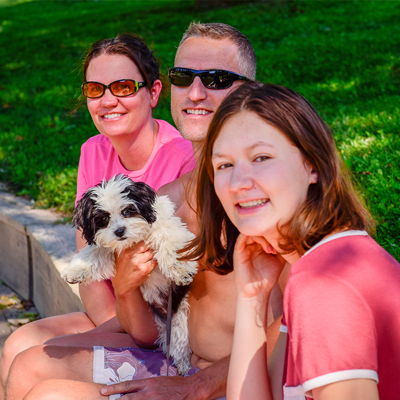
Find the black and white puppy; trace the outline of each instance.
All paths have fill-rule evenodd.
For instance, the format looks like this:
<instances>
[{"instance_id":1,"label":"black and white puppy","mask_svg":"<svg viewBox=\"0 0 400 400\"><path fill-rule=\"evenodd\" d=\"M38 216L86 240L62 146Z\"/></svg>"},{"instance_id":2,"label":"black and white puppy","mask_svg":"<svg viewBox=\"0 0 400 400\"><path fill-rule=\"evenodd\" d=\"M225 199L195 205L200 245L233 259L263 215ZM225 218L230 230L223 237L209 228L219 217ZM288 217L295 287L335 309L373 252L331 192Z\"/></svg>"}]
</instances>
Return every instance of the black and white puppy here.
<instances>
[{"instance_id":1,"label":"black and white puppy","mask_svg":"<svg viewBox=\"0 0 400 400\"><path fill-rule=\"evenodd\" d=\"M197 262L179 261L177 251L184 247L194 236L174 213L174 205L167 196L158 196L150 186L141 182L134 182L126 176L118 175L88 190L79 201L75 210L73 220L75 227L82 231L88 245L75 256L68 267L63 270L61 275L63 279L70 283L87 283L109 279L115 275L115 252L119 252L141 241L148 243L153 251L158 264L140 288L145 300L154 311L156 323L160 334L157 342L166 353L166 322L169 287L173 287L172 320L170 354L181 375L190 367L190 351L187 322L188 307L187 296L189 285L197 271Z\"/></svg>"}]
</instances>

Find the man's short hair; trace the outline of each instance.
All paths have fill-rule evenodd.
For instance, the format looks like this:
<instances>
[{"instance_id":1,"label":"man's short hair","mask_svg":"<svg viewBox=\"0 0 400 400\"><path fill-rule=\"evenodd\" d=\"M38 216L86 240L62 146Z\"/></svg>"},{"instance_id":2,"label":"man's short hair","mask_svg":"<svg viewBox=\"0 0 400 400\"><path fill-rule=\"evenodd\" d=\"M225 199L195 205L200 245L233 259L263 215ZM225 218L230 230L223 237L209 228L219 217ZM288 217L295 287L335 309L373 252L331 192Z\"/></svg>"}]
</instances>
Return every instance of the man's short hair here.
<instances>
[{"instance_id":1,"label":"man's short hair","mask_svg":"<svg viewBox=\"0 0 400 400\"><path fill-rule=\"evenodd\" d=\"M184 42L191 37L203 37L217 40L228 39L238 47L238 67L240 73L250 79L254 80L256 75L256 57L255 52L250 42L245 35L236 29L229 25L221 23L202 23L192 22L184 34L177 50L177 53Z\"/></svg>"}]
</instances>

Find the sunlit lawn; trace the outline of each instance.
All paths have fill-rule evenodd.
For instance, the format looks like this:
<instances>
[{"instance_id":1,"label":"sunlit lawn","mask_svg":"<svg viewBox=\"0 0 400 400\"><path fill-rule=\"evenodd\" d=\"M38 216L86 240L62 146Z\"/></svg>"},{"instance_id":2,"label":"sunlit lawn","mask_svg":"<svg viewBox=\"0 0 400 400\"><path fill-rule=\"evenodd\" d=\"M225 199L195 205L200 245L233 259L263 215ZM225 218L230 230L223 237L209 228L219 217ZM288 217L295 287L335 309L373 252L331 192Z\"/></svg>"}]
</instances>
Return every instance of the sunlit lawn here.
<instances>
[{"instance_id":1,"label":"sunlit lawn","mask_svg":"<svg viewBox=\"0 0 400 400\"><path fill-rule=\"evenodd\" d=\"M96 132L85 108L69 116L79 93L81 79L79 69L85 52L93 41L129 31L142 35L162 62L163 72L173 64L174 53L184 30L192 20L229 23L245 33L254 45L258 59L258 80L283 84L298 91L310 100L334 130L339 150L350 168L359 189L378 222L377 240L400 261L400 1L294 1L275 8L266 3L241 6L201 13L194 13L191 1L46 1L22 2L0 0L0 179L7 182L11 190L35 200L38 206L55 208L69 215L73 208L80 145ZM156 110L155 115L171 122L168 94Z\"/></svg>"}]
</instances>

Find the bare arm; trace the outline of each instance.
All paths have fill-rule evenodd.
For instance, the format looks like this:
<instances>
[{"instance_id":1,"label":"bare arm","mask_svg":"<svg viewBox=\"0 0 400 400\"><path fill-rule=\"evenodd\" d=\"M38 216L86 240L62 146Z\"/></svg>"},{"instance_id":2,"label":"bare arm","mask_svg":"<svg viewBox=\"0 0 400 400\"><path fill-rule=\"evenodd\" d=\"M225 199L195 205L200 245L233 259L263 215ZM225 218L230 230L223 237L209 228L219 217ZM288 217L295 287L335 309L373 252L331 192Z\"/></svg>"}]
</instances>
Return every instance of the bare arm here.
<instances>
[{"instance_id":1,"label":"bare arm","mask_svg":"<svg viewBox=\"0 0 400 400\"><path fill-rule=\"evenodd\" d=\"M229 356L219 361L189 377L179 377L181 376L167 377L164 376L134 381L128 381L108 386L103 387L101 392L104 396L108 396L119 393L129 393L123 397L127 400L163 400L167 399L172 400L211 400L225 395L226 389L226 380L228 372L229 360Z\"/></svg>"},{"instance_id":2,"label":"bare arm","mask_svg":"<svg viewBox=\"0 0 400 400\"><path fill-rule=\"evenodd\" d=\"M287 338L287 334L281 332L275 345L272 352L267 364L268 370L268 376L271 388L272 396L274 400L282 400L282 384L284 368L284 358L286 347ZM271 341L267 340L268 346L269 347ZM266 379L266 377L263 378Z\"/></svg>"},{"instance_id":3,"label":"bare arm","mask_svg":"<svg viewBox=\"0 0 400 400\"><path fill-rule=\"evenodd\" d=\"M80 284L79 289L81 299L87 314L96 327L103 324L116 316L115 309L115 295L110 281L106 280L99 282L93 282L87 285L85 284ZM123 332L122 328L119 326L118 330L114 332Z\"/></svg>"},{"instance_id":4,"label":"bare arm","mask_svg":"<svg viewBox=\"0 0 400 400\"><path fill-rule=\"evenodd\" d=\"M115 309L115 295L110 281L103 281L99 282L93 282L87 285L85 284L79 284L79 290L80 296L88 316L95 326L101 325L116 316ZM79 252L82 248L86 246L86 241L82 236L80 231L76 229L76 235L77 251ZM123 332L123 329L116 319L114 319L112 331L117 332ZM109 332L110 327L106 328Z\"/></svg>"},{"instance_id":5,"label":"bare arm","mask_svg":"<svg viewBox=\"0 0 400 400\"><path fill-rule=\"evenodd\" d=\"M252 301L242 301L238 300L237 305L234 339L231 360L231 367L229 371L228 385L227 394L230 399L244 400L245 399L272 399L272 394L269 382L267 370L267 360L266 356L267 342L265 330L259 315L259 304Z\"/></svg>"},{"instance_id":6,"label":"bare arm","mask_svg":"<svg viewBox=\"0 0 400 400\"><path fill-rule=\"evenodd\" d=\"M232 352L228 378L227 395L230 400L261 399L272 399L272 390L268 376L267 361L267 342L266 327L267 322L266 313L271 292L278 280L284 264L279 258L267 254L270 250L267 242L262 238L250 238L240 234L235 245L234 258L234 271L238 295L237 299L236 318ZM280 365L284 355L284 354L275 355L270 362L271 375L282 383L282 378L272 364Z\"/></svg>"},{"instance_id":7,"label":"bare arm","mask_svg":"<svg viewBox=\"0 0 400 400\"><path fill-rule=\"evenodd\" d=\"M379 400L379 396L376 381L369 379L353 379L351 380L341 381L311 390L315 400Z\"/></svg>"},{"instance_id":8,"label":"bare arm","mask_svg":"<svg viewBox=\"0 0 400 400\"><path fill-rule=\"evenodd\" d=\"M116 256L116 267L117 273L112 282L108 280L93 282L88 285L81 284L79 288L81 298L88 316L96 327L96 331L100 332L129 333L140 346L152 346L159 335L155 325L154 316L142 296L139 287L151 272L154 266L149 260L153 258L152 254L144 252L147 248L137 246ZM81 232L76 230L77 252L87 245L82 237ZM141 266L137 263L148 262ZM118 302L114 292L118 293Z\"/></svg>"},{"instance_id":9,"label":"bare arm","mask_svg":"<svg viewBox=\"0 0 400 400\"><path fill-rule=\"evenodd\" d=\"M153 347L159 333L155 323L153 312L143 298L142 294L139 287L148 277L156 265L156 261L153 258L153 254L149 247L141 242L134 247L123 251L120 255L116 255L116 276L112 279L116 297L116 311L118 319L125 331L142 347Z\"/></svg>"}]
</instances>

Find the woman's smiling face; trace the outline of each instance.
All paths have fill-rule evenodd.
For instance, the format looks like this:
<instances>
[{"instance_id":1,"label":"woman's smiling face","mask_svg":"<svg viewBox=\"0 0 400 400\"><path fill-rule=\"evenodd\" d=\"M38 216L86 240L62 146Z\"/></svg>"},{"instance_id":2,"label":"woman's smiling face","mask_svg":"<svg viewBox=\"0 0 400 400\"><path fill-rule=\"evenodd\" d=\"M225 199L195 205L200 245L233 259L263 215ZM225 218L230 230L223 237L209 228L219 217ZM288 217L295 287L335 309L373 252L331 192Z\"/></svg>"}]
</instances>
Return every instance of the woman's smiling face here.
<instances>
[{"instance_id":1,"label":"woman's smiling face","mask_svg":"<svg viewBox=\"0 0 400 400\"><path fill-rule=\"evenodd\" d=\"M129 135L140 130L151 118L151 108L157 104L158 94L152 97L147 87L139 89L134 95L126 97L116 97L107 89L101 98L87 99L88 108L94 123L100 133L109 138L117 137L123 135ZM137 67L131 59L124 55L116 54L103 54L92 59L88 67L86 77L88 81L95 81L107 85L117 80L124 79L132 79L138 82L143 81L143 78Z\"/></svg>"},{"instance_id":2,"label":"woman's smiling face","mask_svg":"<svg viewBox=\"0 0 400 400\"><path fill-rule=\"evenodd\" d=\"M223 126L213 146L212 162L214 173L214 180L215 190L229 218L240 232L248 236L263 236L273 244L279 237L277 225L281 226L291 221L296 211L306 200L309 185L317 182L317 174L305 160L298 148L293 145L281 131L269 124L255 113L250 111L243 111L228 119Z\"/></svg>"}]
</instances>

